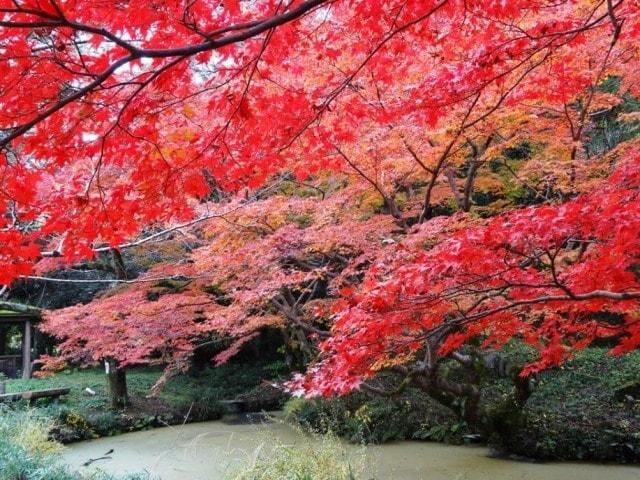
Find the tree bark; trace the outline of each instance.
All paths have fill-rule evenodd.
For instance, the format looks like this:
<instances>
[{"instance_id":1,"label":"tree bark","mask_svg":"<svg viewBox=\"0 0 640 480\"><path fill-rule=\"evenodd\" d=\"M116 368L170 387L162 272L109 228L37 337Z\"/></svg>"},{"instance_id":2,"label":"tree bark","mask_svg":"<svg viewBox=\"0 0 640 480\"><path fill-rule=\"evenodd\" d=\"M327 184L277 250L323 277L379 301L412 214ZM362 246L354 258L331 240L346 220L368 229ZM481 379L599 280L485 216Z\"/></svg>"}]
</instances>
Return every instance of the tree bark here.
<instances>
[{"instance_id":1,"label":"tree bark","mask_svg":"<svg viewBox=\"0 0 640 480\"><path fill-rule=\"evenodd\" d=\"M124 408L130 404L126 380L126 370L123 368L118 368L117 362L113 359L107 359L105 362L105 369L108 383L111 407L114 409L120 409Z\"/></svg>"},{"instance_id":2,"label":"tree bark","mask_svg":"<svg viewBox=\"0 0 640 480\"><path fill-rule=\"evenodd\" d=\"M126 280L127 278L126 268L121 254L119 250L112 248L111 251L112 259L112 263L116 276L118 280Z\"/></svg>"},{"instance_id":3,"label":"tree bark","mask_svg":"<svg viewBox=\"0 0 640 480\"><path fill-rule=\"evenodd\" d=\"M109 390L111 407L115 409L122 409L129 405L129 400L126 379L126 372L124 368L119 368L116 360L108 357L105 361L105 369ZM114 270L118 280L123 280L127 278L126 269L123 259L118 249L112 248L111 253Z\"/></svg>"}]
</instances>

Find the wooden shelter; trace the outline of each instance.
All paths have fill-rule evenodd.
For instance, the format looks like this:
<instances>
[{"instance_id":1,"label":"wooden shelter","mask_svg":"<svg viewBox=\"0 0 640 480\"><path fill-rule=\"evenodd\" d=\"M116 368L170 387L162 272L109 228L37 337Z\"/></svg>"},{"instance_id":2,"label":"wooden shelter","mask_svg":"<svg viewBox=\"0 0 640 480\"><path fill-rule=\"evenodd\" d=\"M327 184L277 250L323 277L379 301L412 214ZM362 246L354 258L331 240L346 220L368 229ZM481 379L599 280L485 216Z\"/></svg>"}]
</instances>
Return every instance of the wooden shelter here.
<instances>
[{"instance_id":1,"label":"wooden shelter","mask_svg":"<svg viewBox=\"0 0 640 480\"><path fill-rule=\"evenodd\" d=\"M0 373L10 378L30 378L33 370L33 362L37 356L38 348L38 340L40 336L35 327L40 320L40 316L5 310L0 310Z\"/></svg>"}]
</instances>

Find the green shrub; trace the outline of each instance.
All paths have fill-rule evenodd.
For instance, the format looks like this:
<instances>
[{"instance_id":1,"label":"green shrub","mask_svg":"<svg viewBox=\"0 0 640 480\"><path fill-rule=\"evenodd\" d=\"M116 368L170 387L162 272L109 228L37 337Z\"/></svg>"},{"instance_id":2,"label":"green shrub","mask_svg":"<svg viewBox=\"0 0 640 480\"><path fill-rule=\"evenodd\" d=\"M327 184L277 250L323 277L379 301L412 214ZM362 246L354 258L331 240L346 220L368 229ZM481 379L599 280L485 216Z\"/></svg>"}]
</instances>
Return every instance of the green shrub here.
<instances>
[{"instance_id":1,"label":"green shrub","mask_svg":"<svg viewBox=\"0 0 640 480\"><path fill-rule=\"evenodd\" d=\"M271 441L267 441L256 450L254 458L250 464L231 476L230 480L356 480L362 477L364 466L364 450L359 450L354 454L350 454L334 435L325 435L321 436L313 436L304 440L301 444L287 445L280 443L270 447Z\"/></svg>"},{"instance_id":2,"label":"green shrub","mask_svg":"<svg viewBox=\"0 0 640 480\"><path fill-rule=\"evenodd\" d=\"M637 463L640 455L640 398L618 399L616 393L621 388L640 381L637 365L640 360L640 351L617 357L608 356L606 348L588 348L558 369L548 371L539 376L533 393L524 411L525 416L521 428L502 439L491 439L498 448L516 454L551 460L585 460L627 462Z\"/></svg>"},{"instance_id":3,"label":"green shrub","mask_svg":"<svg viewBox=\"0 0 640 480\"><path fill-rule=\"evenodd\" d=\"M56 453L60 451L62 447L58 443L54 442L49 439L48 433L53 427L53 421L49 418L39 415L34 411L16 411L3 406L0 410L0 438L9 442L17 448L22 449L32 454L43 455L48 455Z\"/></svg>"},{"instance_id":4,"label":"green shrub","mask_svg":"<svg viewBox=\"0 0 640 480\"><path fill-rule=\"evenodd\" d=\"M274 378L274 370L286 374L286 369L280 361L259 364L258 362L230 362L217 367L208 367L195 371L190 375L179 375L170 379L160 392L159 398L183 409L189 408L192 404L204 414L208 411L214 416L203 416L203 419L214 419L219 417L214 415L221 410L218 401L235 399L240 396L251 392L262 384L264 378Z\"/></svg>"},{"instance_id":5,"label":"green shrub","mask_svg":"<svg viewBox=\"0 0 640 480\"><path fill-rule=\"evenodd\" d=\"M49 431L54 427L51 419L38 414L34 411L14 410L3 406L0 410L0 471L2 475L2 480L83 480L87 477L70 469L61 462L57 456L63 447L59 444L49 439ZM89 477L93 480L116 480L116 477L101 473L92 473ZM139 480L148 479L147 475L126 476L126 480Z\"/></svg>"},{"instance_id":6,"label":"green shrub","mask_svg":"<svg viewBox=\"0 0 640 480\"><path fill-rule=\"evenodd\" d=\"M87 421L90 425L95 434L101 437L117 435L122 432L122 420L119 414L111 410L105 410L105 411L92 414L87 417Z\"/></svg>"},{"instance_id":7,"label":"green shrub","mask_svg":"<svg viewBox=\"0 0 640 480\"><path fill-rule=\"evenodd\" d=\"M0 468L3 480L27 480L31 479L54 480L76 480L81 477L75 476L62 466L58 464L53 464L47 461L48 456L29 451L17 444L11 442L8 438L0 437Z\"/></svg>"},{"instance_id":8,"label":"green shrub","mask_svg":"<svg viewBox=\"0 0 640 480\"><path fill-rule=\"evenodd\" d=\"M354 443L379 443L407 439L428 439L426 432L438 425L446 425L449 431L456 422L449 411L431 400L422 392L408 388L402 395L391 397L381 397L359 392L340 398L322 399L291 399L284 406L284 416L287 421L301 425L304 429L316 433L332 432ZM460 428L454 431L455 435L447 435L446 440L455 443L460 443L465 430Z\"/></svg>"},{"instance_id":9,"label":"green shrub","mask_svg":"<svg viewBox=\"0 0 640 480\"><path fill-rule=\"evenodd\" d=\"M201 421L216 420L222 417L224 410L217 396L208 394L193 402L188 406L185 404L182 409L189 412L189 421Z\"/></svg>"},{"instance_id":10,"label":"green shrub","mask_svg":"<svg viewBox=\"0 0 640 480\"><path fill-rule=\"evenodd\" d=\"M95 438L97 435L92 426L82 413L75 410L67 410L63 415L61 419L65 426L74 431L78 435L79 439L86 439Z\"/></svg>"},{"instance_id":11,"label":"green shrub","mask_svg":"<svg viewBox=\"0 0 640 480\"><path fill-rule=\"evenodd\" d=\"M493 447L504 453L550 460L573 460L580 459L597 461L638 462L640 458L640 378L637 366L640 361L640 350L617 358L608 355L606 348L592 347L576 354L574 359L556 369L551 369L539 375L534 382L534 390L526 405L520 420L509 427L509 431L484 439ZM409 388L399 395L385 398L357 392L341 398L319 399L291 399L285 406L285 418L313 432L331 432L352 442L369 442L376 443L404 439L411 439L455 443L477 440L477 435L447 409L431 400L423 392ZM510 380L487 374L481 383L482 403L486 408L485 412L495 412L514 388ZM514 341L503 350L507 362L520 365L532 360L534 356L532 349Z\"/></svg>"}]
</instances>

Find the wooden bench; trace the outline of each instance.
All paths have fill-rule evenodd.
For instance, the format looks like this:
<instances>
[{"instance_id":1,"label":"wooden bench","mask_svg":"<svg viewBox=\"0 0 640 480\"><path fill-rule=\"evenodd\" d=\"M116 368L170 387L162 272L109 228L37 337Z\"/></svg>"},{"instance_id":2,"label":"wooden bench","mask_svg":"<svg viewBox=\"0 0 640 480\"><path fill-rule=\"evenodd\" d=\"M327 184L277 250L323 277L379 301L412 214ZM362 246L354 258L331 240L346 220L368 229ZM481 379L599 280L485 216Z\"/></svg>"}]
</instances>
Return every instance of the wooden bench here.
<instances>
[{"instance_id":1,"label":"wooden bench","mask_svg":"<svg viewBox=\"0 0 640 480\"><path fill-rule=\"evenodd\" d=\"M66 395L70 392L70 388L58 388L54 389L50 389L21 392L0 394L0 402L7 402L23 400L28 400L31 405L39 398L48 398L57 399L61 396Z\"/></svg>"}]
</instances>

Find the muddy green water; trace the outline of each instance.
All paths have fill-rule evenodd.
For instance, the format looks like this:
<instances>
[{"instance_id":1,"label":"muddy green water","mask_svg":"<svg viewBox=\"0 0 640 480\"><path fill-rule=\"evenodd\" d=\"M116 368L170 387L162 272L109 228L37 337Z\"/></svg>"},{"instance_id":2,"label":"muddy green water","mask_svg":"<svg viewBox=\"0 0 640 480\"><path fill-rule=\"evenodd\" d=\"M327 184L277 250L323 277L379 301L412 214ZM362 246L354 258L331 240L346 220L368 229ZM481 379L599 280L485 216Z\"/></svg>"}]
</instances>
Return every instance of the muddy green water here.
<instances>
[{"instance_id":1,"label":"muddy green water","mask_svg":"<svg viewBox=\"0 0 640 480\"><path fill-rule=\"evenodd\" d=\"M233 422L218 421L133 433L71 445L64 454L65 461L75 468L87 470L82 464L89 459L100 457L113 448L112 458L92 463L89 470L99 468L111 473L121 473L146 471L164 480L220 480L244 462L250 461L258 449L268 449L276 443L291 445L308 440L305 436L280 423L252 424L240 424ZM399 442L394 444L366 447L366 479L387 480L565 480L640 480L640 467L632 467L578 463L553 463L539 464L518 462L489 458L486 449L481 447L459 447L419 442ZM346 446L352 454L362 454L358 447Z\"/></svg>"}]
</instances>

